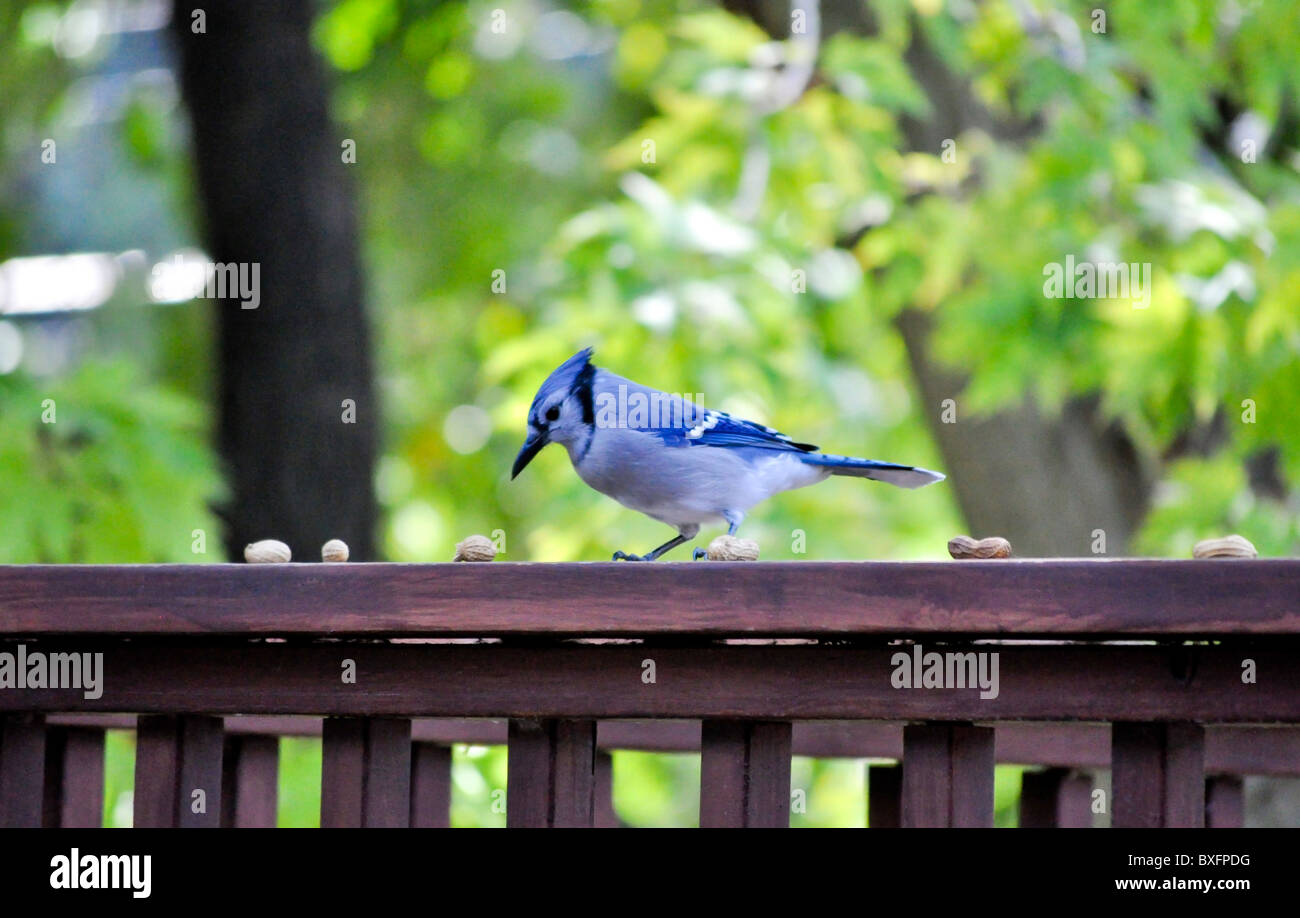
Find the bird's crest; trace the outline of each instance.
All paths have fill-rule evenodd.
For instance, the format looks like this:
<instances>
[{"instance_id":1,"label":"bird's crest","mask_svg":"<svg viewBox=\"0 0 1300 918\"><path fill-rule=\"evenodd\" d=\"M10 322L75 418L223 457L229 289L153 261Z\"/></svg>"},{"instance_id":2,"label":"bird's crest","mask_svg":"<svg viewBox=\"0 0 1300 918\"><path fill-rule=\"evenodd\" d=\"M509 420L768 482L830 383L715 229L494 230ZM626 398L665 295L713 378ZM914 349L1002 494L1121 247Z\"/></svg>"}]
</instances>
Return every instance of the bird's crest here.
<instances>
[{"instance_id":1,"label":"bird's crest","mask_svg":"<svg viewBox=\"0 0 1300 918\"><path fill-rule=\"evenodd\" d=\"M557 392L573 392L578 396L583 406L584 422L594 423L593 397L591 389L595 374L595 368L590 362L593 351L593 347L587 347L570 357L552 372L542 384L533 401L531 410L535 411L543 403L547 401Z\"/></svg>"}]
</instances>

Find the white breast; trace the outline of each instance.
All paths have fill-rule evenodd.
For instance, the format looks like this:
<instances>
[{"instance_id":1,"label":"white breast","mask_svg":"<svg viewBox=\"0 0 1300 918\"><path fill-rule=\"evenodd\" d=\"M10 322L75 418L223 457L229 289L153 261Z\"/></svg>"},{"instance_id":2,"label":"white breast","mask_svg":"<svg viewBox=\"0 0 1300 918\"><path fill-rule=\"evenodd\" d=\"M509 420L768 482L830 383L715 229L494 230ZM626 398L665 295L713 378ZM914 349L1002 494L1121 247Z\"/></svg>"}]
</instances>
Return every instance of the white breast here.
<instances>
[{"instance_id":1,"label":"white breast","mask_svg":"<svg viewBox=\"0 0 1300 918\"><path fill-rule=\"evenodd\" d=\"M668 448L653 434L628 429L598 428L584 456L570 454L579 475L589 486L631 508L673 526L719 522L725 510L742 513L773 494L822 481L829 473L825 469L802 464L794 453L775 452L755 462L747 459L744 453L727 448L691 447Z\"/></svg>"}]
</instances>

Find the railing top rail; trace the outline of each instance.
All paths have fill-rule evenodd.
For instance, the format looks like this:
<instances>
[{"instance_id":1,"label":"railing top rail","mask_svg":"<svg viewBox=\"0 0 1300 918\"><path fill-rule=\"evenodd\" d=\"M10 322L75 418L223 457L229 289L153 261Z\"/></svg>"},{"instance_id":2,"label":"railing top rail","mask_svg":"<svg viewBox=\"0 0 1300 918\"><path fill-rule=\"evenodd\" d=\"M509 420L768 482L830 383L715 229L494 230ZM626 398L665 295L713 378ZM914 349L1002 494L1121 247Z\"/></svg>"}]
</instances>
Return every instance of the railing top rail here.
<instances>
[{"instance_id":1,"label":"railing top rail","mask_svg":"<svg viewBox=\"0 0 1300 918\"><path fill-rule=\"evenodd\" d=\"M616 637L907 637L1123 638L1300 635L1300 560L1085 560L924 562L566 563L92 565L0 566L0 635L306 636L443 638L476 636Z\"/></svg>"}]
</instances>

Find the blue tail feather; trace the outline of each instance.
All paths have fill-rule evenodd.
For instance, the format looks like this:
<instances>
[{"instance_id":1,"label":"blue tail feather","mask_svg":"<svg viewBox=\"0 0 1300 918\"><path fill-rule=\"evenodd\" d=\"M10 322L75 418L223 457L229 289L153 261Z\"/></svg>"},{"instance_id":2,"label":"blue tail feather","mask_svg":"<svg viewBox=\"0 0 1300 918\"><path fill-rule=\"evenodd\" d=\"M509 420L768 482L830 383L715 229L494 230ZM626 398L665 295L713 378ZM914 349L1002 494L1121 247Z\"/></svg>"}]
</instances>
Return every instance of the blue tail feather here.
<instances>
[{"instance_id":1,"label":"blue tail feather","mask_svg":"<svg viewBox=\"0 0 1300 918\"><path fill-rule=\"evenodd\" d=\"M921 468L860 458L820 453L807 453L799 457L805 464L826 467L835 475L865 478L882 481L906 488L917 488L943 480L946 476L940 473Z\"/></svg>"}]
</instances>

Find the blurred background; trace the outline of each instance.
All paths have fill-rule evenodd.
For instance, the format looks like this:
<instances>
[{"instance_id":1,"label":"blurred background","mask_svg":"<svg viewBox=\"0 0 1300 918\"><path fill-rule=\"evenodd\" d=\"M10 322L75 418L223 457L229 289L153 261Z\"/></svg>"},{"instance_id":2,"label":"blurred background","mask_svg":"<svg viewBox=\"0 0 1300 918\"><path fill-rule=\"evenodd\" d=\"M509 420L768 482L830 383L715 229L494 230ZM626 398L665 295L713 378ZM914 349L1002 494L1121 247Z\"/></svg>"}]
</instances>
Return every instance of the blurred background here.
<instances>
[{"instance_id":1,"label":"blurred background","mask_svg":"<svg viewBox=\"0 0 1300 918\"><path fill-rule=\"evenodd\" d=\"M344 538L355 560L442 561L468 533L492 534L510 560L595 560L660 543L668 530L584 488L561 449L545 451L516 483L508 475L535 387L564 357L591 343L601 366L842 452L942 469L949 482L914 493L840 479L773 499L745 523L767 559L940 559L952 534L1005 535L1021 556L1188 556L1196 539L1239 531L1268 556L1296 554L1300 537L1300 85L1300 16L1292 0L1082 3L1062 0L686 0L419 2L415 0L209 0L201 8L159 0L7 1L0 19L0 563L222 562L258 538L281 538L309 562L327 538ZM615 802L632 825L693 823L697 757L618 753ZM809 802L795 825L863 824L862 763L795 760L794 782ZM459 748L455 768L455 822L502 825L491 792L505 786L504 750ZM305 826L318 819L319 743L284 740L280 821ZM1144 295L1048 295L1052 265L1133 264L1150 273ZM110 740L106 820L130 823L131 739ZM209 295L210 264L259 265L259 305ZM999 768L998 824L1014 821L1015 772ZM1257 820L1280 785L1253 788Z\"/></svg>"}]
</instances>

